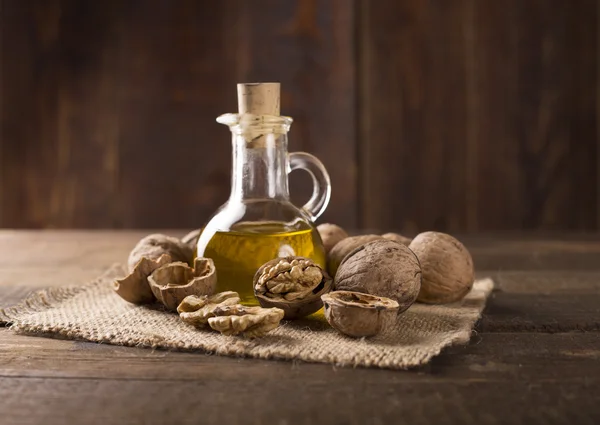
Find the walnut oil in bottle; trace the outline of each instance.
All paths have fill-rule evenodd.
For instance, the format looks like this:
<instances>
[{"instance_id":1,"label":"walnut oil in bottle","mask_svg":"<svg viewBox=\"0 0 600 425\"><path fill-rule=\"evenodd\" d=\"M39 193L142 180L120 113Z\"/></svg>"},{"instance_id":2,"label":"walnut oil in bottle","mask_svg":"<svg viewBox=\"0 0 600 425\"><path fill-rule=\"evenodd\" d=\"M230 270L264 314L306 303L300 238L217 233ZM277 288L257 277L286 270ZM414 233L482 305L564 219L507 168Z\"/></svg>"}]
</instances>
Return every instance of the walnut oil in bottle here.
<instances>
[{"instance_id":1,"label":"walnut oil in bottle","mask_svg":"<svg viewBox=\"0 0 600 425\"><path fill-rule=\"evenodd\" d=\"M238 291L243 304L254 305L258 304L253 292L253 276L261 265L275 258L292 255L310 258L318 265L325 267L325 254L323 246L317 231L306 223L301 223L293 229L283 223L273 222L244 222L235 224L229 231L223 232L217 230L205 247L198 246L198 255L213 259L217 272L217 292L228 291Z\"/></svg>"}]
</instances>

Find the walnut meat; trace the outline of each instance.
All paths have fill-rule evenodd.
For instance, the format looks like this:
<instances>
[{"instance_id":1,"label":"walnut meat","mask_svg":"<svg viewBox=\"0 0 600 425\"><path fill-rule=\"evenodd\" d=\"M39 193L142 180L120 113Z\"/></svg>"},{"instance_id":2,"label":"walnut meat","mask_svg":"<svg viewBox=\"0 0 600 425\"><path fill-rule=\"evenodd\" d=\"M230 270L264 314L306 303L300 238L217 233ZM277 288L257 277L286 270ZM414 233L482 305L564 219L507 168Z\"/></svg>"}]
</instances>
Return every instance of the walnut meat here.
<instances>
[{"instance_id":1,"label":"walnut meat","mask_svg":"<svg viewBox=\"0 0 600 425\"><path fill-rule=\"evenodd\" d=\"M191 263L193 255L193 248L189 245L176 238L161 234L151 234L140 240L129 255L128 264L129 271L132 272L142 258L157 260L162 254L169 254L173 261L177 261Z\"/></svg>"},{"instance_id":2,"label":"walnut meat","mask_svg":"<svg viewBox=\"0 0 600 425\"><path fill-rule=\"evenodd\" d=\"M255 295L262 307L276 307L284 310L286 319L293 319L306 316L322 308L321 296L330 290L332 282L328 275L316 264L310 259L299 257L290 256L272 260L261 266L255 274L253 282Z\"/></svg>"},{"instance_id":3,"label":"walnut meat","mask_svg":"<svg viewBox=\"0 0 600 425\"><path fill-rule=\"evenodd\" d=\"M343 239L347 238L349 236L344 229L337 225L329 223L324 223L317 226L317 230L320 236L327 255L335 245Z\"/></svg>"},{"instance_id":4,"label":"walnut meat","mask_svg":"<svg viewBox=\"0 0 600 425\"><path fill-rule=\"evenodd\" d=\"M399 303L399 314L409 308L417 298L421 285L421 267L416 256L408 247L393 241L382 239L370 242L357 248L345 257L339 268L334 281L334 290L345 290L366 293L377 296L391 298Z\"/></svg>"},{"instance_id":5,"label":"walnut meat","mask_svg":"<svg viewBox=\"0 0 600 425\"><path fill-rule=\"evenodd\" d=\"M426 232L418 235L411 243L409 247L418 257L423 269L422 283L418 298L420 302L435 304L450 303L462 299L470 290L474 281L474 265L470 254L463 244L453 237L444 233L434 232Z\"/></svg>"},{"instance_id":6,"label":"walnut meat","mask_svg":"<svg viewBox=\"0 0 600 425\"><path fill-rule=\"evenodd\" d=\"M381 236L384 238L390 240L395 241L402 244L406 246L410 246L409 245L412 240L412 239L409 238L397 233L386 233Z\"/></svg>"},{"instance_id":7,"label":"walnut meat","mask_svg":"<svg viewBox=\"0 0 600 425\"><path fill-rule=\"evenodd\" d=\"M348 254L358 247L372 241L383 239L380 235L369 234L367 235L363 235L344 238L334 246L329 253L327 259L327 270L330 276L335 277L339 266L346 256Z\"/></svg>"},{"instance_id":8,"label":"walnut meat","mask_svg":"<svg viewBox=\"0 0 600 425\"><path fill-rule=\"evenodd\" d=\"M175 311L184 298L190 295L210 295L214 292L217 281L216 271L212 259L197 257L194 261L194 268L190 268L186 263L180 262L176 262L165 265L157 269L147 278L151 289L156 298L166 306L170 310Z\"/></svg>"},{"instance_id":9,"label":"walnut meat","mask_svg":"<svg viewBox=\"0 0 600 425\"><path fill-rule=\"evenodd\" d=\"M391 299L357 292L347 291L335 291L322 296L325 309L325 316L330 325L340 332L353 337L366 337L375 335L392 325L395 321L399 308L399 304L395 301Z\"/></svg>"},{"instance_id":10,"label":"walnut meat","mask_svg":"<svg viewBox=\"0 0 600 425\"><path fill-rule=\"evenodd\" d=\"M143 257L140 260L135 266L132 272L126 278L114 280L113 289L126 301L136 304L143 304L155 302L155 297L150 287L147 279L153 271L162 266L171 262L171 257L167 254L163 254L158 259L154 260Z\"/></svg>"},{"instance_id":11,"label":"walnut meat","mask_svg":"<svg viewBox=\"0 0 600 425\"><path fill-rule=\"evenodd\" d=\"M205 295L200 296L190 295L184 298L177 308L177 311L183 321L197 327L204 327L208 325L209 318L217 316L220 311L225 307L240 304L240 298L238 292L226 291L209 296Z\"/></svg>"},{"instance_id":12,"label":"walnut meat","mask_svg":"<svg viewBox=\"0 0 600 425\"><path fill-rule=\"evenodd\" d=\"M284 311L278 308L247 307L240 305L232 305L220 308L216 316L208 319L209 326L225 335L236 335L243 334L243 336L250 338L262 337L268 332L277 327L284 316Z\"/></svg>"}]
</instances>

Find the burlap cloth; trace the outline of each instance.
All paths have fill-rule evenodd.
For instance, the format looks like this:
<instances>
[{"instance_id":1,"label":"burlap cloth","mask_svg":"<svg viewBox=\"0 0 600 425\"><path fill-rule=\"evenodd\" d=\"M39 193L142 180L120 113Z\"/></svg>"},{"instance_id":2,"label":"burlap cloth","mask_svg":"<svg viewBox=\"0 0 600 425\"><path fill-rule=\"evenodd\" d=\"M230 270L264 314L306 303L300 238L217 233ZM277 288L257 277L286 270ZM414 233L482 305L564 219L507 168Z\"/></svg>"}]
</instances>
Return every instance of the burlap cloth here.
<instances>
[{"instance_id":1,"label":"burlap cloth","mask_svg":"<svg viewBox=\"0 0 600 425\"><path fill-rule=\"evenodd\" d=\"M369 339L354 339L339 334L329 326L321 315L317 314L300 321L286 322L263 338L250 340L239 337L223 336L216 332L199 330L182 322L176 314L166 312L159 307L151 308L129 304L114 293L111 283L115 277L125 275L122 266L116 265L94 281L83 286L53 288L32 293L18 305L0 310L0 321L12 325L11 329L19 333L129 346L183 350L194 350L222 355L270 359L295 359L311 362L329 363L342 366L356 366L404 369L424 364L448 345L468 342L475 324L493 287L491 279L478 280L469 294L460 302L450 305L434 306L415 303L407 312L398 317L395 328L389 332Z\"/></svg>"}]
</instances>

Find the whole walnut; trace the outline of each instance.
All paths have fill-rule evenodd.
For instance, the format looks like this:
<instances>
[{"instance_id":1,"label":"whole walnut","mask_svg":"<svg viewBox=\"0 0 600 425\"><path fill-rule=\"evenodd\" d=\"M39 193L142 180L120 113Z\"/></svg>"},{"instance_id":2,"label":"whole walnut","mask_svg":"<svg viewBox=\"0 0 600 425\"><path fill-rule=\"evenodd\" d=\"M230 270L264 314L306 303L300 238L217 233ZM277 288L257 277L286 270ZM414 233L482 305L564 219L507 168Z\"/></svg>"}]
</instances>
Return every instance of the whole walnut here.
<instances>
[{"instance_id":1,"label":"whole walnut","mask_svg":"<svg viewBox=\"0 0 600 425\"><path fill-rule=\"evenodd\" d=\"M193 247L183 242L177 238L161 234L152 234L145 237L139 241L131 252L128 259L128 267L130 274L142 258L146 258L150 260L156 260L164 254L168 254L172 261L177 261L191 263L193 255Z\"/></svg>"},{"instance_id":2,"label":"whole walnut","mask_svg":"<svg viewBox=\"0 0 600 425\"><path fill-rule=\"evenodd\" d=\"M398 302L399 306L398 314L411 307L418 295L421 285L421 267L415 254L407 247L396 242L384 239L380 239L368 243L359 247L345 257L338 270L334 280L334 290L340 290L360 292L382 297L390 298Z\"/></svg>"},{"instance_id":3,"label":"whole walnut","mask_svg":"<svg viewBox=\"0 0 600 425\"><path fill-rule=\"evenodd\" d=\"M402 244L408 247L412 240L409 238L403 235L396 233L386 233L382 235L383 238L395 241Z\"/></svg>"},{"instance_id":4,"label":"whole walnut","mask_svg":"<svg viewBox=\"0 0 600 425\"><path fill-rule=\"evenodd\" d=\"M348 254L358 247L372 241L383 239L381 236L373 234L369 234L365 235L355 236L343 239L334 246L328 254L327 259L327 270L330 276L335 277L337 271L339 266L346 256Z\"/></svg>"},{"instance_id":5,"label":"whole walnut","mask_svg":"<svg viewBox=\"0 0 600 425\"><path fill-rule=\"evenodd\" d=\"M409 247L418 257L423 270L422 283L418 301L433 304L451 303L461 299L471 290L474 280L474 265L470 254L463 244L448 234L436 232L426 232L418 235L414 238Z\"/></svg>"},{"instance_id":6,"label":"whole walnut","mask_svg":"<svg viewBox=\"0 0 600 425\"><path fill-rule=\"evenodd\" d=\"M343 239L347 238L349 236L345 230L339 226L334 224L328 223L324 223L317 226L317 230L322 240L325 251L327 255L335 245Z\"/></svg>"}]
</instances>

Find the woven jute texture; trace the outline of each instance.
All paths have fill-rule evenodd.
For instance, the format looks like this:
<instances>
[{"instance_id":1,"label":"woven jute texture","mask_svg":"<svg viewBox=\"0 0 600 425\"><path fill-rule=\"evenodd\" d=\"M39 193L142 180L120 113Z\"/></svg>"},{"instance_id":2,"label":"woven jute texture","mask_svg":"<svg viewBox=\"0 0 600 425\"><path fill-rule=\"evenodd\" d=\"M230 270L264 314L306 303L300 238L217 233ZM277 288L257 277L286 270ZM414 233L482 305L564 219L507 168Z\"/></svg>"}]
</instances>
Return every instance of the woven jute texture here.
<instances>
[{"instance_id":1,"label":"woven jute texture","mask_svg":"<svg viewBox=\"0 0 600 425\"><path fill-rule=\"evenodd\" d=\"M286 322L263 338L251 340L232 336L223 336L216 332L199 330L182 322L176 314L167 312L159 307L136 306L123 301L112 289L112 280L125 274L121 265L115 265L104 274L89 284L73 287L53 288L32 293L18 305L0 310L0 321L12 325L11 329L19 333L129 346L197 351L222 355L270 359L302 360L309 362L331 363L336 365L404 369L424 364L448 345L468 342L475 324L493 287L491 279L478 280L469 294L460 302L448 305L434 306L415 303L406 313L399 315L395 327L388 332L369 339L354 339L339 334L329 326L322 316L317 314L300 321Z\"/></svg>"}]
</instances>

